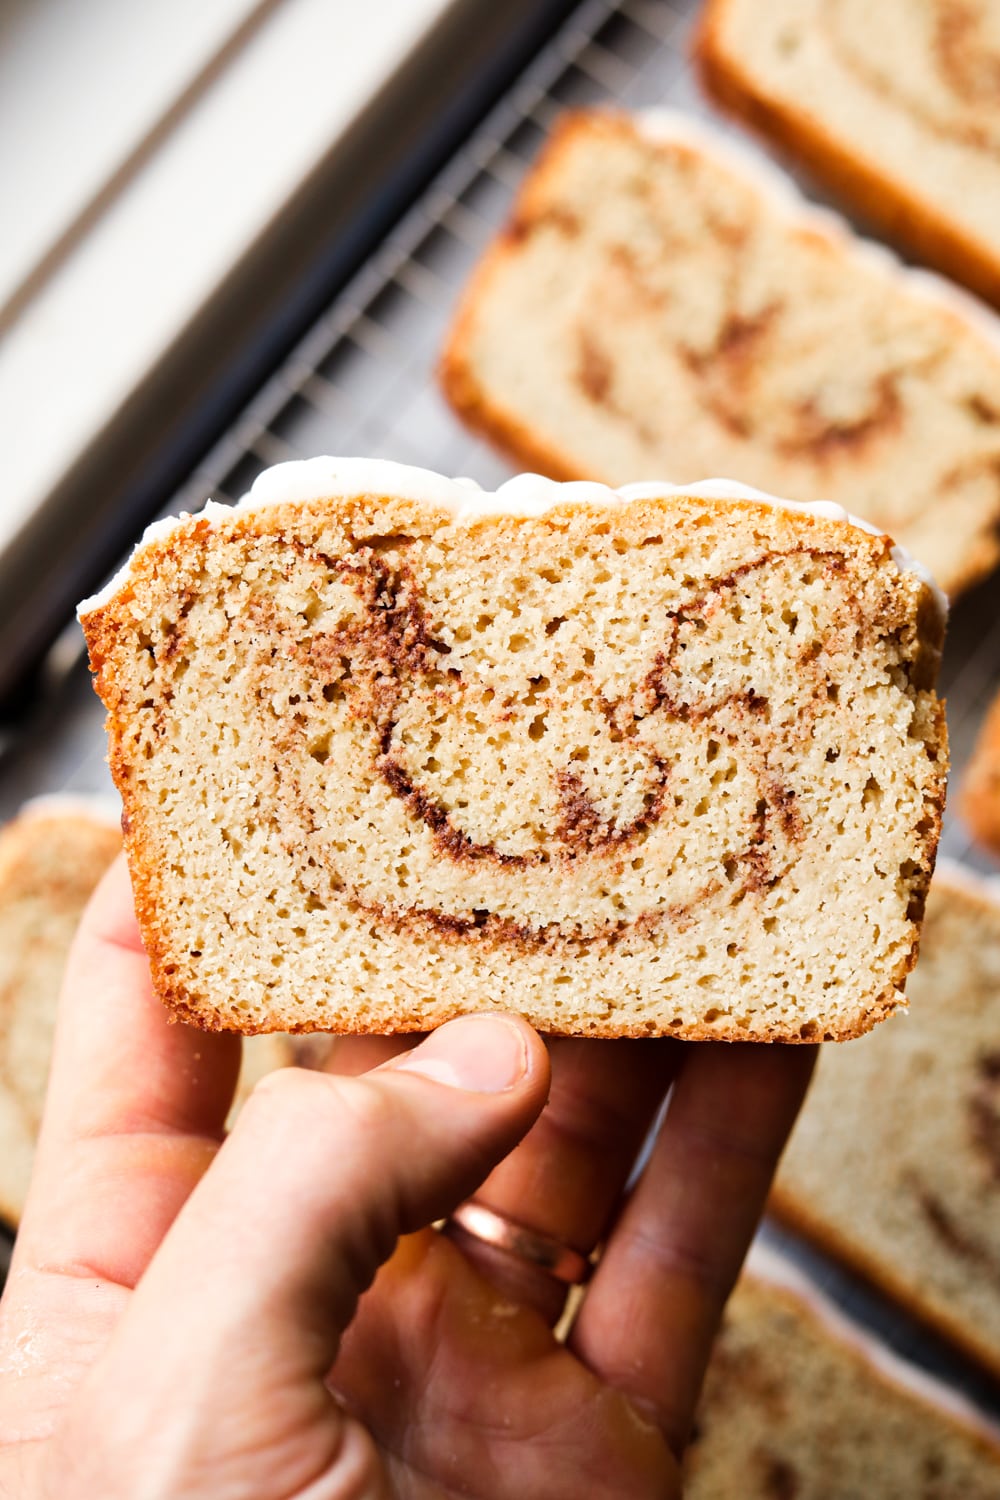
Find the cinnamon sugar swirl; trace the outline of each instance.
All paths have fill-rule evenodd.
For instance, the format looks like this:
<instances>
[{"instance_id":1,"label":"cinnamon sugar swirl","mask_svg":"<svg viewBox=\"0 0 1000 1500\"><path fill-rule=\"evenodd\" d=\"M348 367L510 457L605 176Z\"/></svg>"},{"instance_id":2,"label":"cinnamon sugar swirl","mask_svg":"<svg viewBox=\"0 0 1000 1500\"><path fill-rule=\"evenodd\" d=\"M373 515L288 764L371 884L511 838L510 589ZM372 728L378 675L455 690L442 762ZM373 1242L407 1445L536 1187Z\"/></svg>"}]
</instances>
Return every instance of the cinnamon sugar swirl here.
<instances>
[{"instance_id":1,"label":"cinnamon sugar swirl","mask_svg":"<svg viewBox=\"0 0 1000 1500\"><path fill-rule=\"evenodd\" d=\"M712 96L801 161L912 255L965 283L994 304L1000 304L1000 10L994 0L794 0L707 0L695 50Z\"/></svg>"},{"instance_id":2,"label":"cinnamon sugar swirl","mask_svg":"<svg viewBox=\"0 0 1000 1500\"><path fill-rule=\"evenodd\" d=\"M233 512L219 506L152 530L112 588L80 608L99 694L107 706L111 765L121 794L138 913L159 994L182 1015L211 1028L376 1031L423 1029L469 1009L511 1007L552 1033L798 1040L855 1036L897 1007L912 963L939 830L947 760L942 708L933 691L944 621L932 588L888 542L832 508L786 505L723 483L687 491L649 484L619 491L525 477L496 494L397 465L319 461L272 470Z\"/></svg>"},{"instance_id":3,"label":"cinnamon sugar swirl","mask_svg":"<svg viewBox=\"0 0 1000 1500\"><path fill-rule=\"evenodd\" d=\"M952 595L979 579L1000 559L1000 321L973 300L925 272L907 271L883 248L861 242L834 216L807 206L788 179L687 117L657 111L646 117L591 110L566 117L521 191L510 226L488 252L461 302L441 364L444 390L460 416L522 462L561 479L594 478L616 485L659 472L685 483L708 473L736 474L759 488L808 500L832 498L884 529L932 566L941 585Z\"/></svg>"},{"instance_id":4,"label":"cinnamon sugar swirl","mask_svg":"<svg viewBox=\"0 0 1000 1500\"><path fill-rule=\"evenodd\" d=\"M883 1027L866 1047L830 1050L821 1056L817 1077L779 1170L771 1206L792 1228L808 1235L963 1348L1000 1380L1000 893L995 883L943 862L930 892L919 964L909 983L910 1011L905 1027Z\"/></svg>"}]
</instances>

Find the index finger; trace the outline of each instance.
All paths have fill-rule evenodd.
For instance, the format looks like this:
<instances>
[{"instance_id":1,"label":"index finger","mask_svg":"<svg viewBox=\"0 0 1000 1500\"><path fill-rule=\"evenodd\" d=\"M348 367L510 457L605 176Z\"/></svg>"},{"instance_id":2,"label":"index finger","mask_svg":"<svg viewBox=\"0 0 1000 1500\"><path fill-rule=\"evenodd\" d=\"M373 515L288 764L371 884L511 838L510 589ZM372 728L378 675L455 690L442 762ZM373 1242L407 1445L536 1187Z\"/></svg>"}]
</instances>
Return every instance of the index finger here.
<instances>
[{"instance_id":1,"label":"index finger","mask_svg":"<svg viewBox=\"0 0 1000 1500\"><path fill-rule=\"evenodd\" d=\"M817 1048L774 1044L691 1043L677 1081L666 1118L644 1174L621 1215L584 1298L569 1345L593 1371L624 1392L656 1420L677 1457L683 1452L719 1318L755 1231L782 1150L802 1102L815 1061Z\"/></svg>"}]
</instances>

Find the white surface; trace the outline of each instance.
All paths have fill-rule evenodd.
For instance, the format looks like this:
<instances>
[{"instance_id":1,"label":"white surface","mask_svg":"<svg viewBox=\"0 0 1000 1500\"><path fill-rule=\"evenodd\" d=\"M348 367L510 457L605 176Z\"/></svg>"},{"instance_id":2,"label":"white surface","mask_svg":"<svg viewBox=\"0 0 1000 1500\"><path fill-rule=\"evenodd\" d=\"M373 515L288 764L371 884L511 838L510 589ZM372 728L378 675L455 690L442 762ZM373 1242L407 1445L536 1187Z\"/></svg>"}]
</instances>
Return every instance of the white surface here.
<instances>
[{"instance_id":1,"label":"white surface","mask_svg":"<svg viewBox=\"0 0 1000 1500\"><path fill-rule=\"evenodd\" d=\"M383 0L364 6L353 0L284 0L263 22L212 88L200 98L26 308L0 346L0 400L5 438L5 474L0 510L1 552L94 437L223 282L232 266L281 211L290 196L450 4L450 0Z\"/></svg>"},{"instance_id":2,"label":"white surface","mask_svg":"<svg viewBox=\"0 0 1000 1500\"><path fill-rule=\"evenodd\" d=\"M247 17L270 0L82 0L5 0L0 6L0 139L9 145L0 154L0 202L17 208L5 213L0 245L0 313L27 276L125 164Z\"/></svg>"},{"instance_id":3,"label":"white surface","mask_svg":"<svg viewBox=\"0 0 1000 1500\"><path fill-rule=\"evenodd\" d=\"M455 524L469 524L484 517L500 515L537 516L558 505L587 504L609 507L637 500L683 495L714 500L748 500L779 509L802 512L852 526L876 537L880 530L832 502L801 502L780 498L726 478L679 486L663 482L632 483L616 489L591 481L558 482L536 474L518 474L494 491L485 491L471 478L452 479L430 470L381 459L326 456L276 465L259 475L250 492L238 501L238 510L253 510L283 503L306 503L340 496L381 494L444 507L452 511ZM133 560L141 550L170 536L191 518L163 518L149 526L127 562L102 590L79 604L79 618L105 605L130 578ZM898 546L892 548L893 559L900 571L913 571L933 589L939 610L946 616L947 601L923 566ZM231 507L209 501L196 518L225 525L234 515Z\"/></svg>"}]
</instances>

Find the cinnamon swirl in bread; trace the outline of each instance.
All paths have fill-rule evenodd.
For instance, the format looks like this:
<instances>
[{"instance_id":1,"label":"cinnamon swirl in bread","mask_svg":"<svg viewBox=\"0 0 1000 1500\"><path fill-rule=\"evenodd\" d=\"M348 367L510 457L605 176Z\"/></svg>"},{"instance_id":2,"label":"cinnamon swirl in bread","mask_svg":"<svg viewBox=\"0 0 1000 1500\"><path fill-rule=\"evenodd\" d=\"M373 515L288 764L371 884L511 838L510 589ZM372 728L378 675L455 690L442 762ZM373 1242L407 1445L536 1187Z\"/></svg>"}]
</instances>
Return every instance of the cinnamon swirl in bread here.
<instances>
[{"instance_id":1,"label":"cinnamon swirl in bread","mask_svg":"<svg viewBox=\"0 0 1000 1500\"><path fill-rule=\"evenodd\" d=\"M592 478L616 485L658 473L684 483L709 474L733 474L766 490L806 500L831 499L875 523L928 563L946 592L955 593L988 572L1000 558L1000 328L993 315L928 273L906 271L885 251L857 240L843 224L805 204L788 179L682 115L636 116L594 110L566 117L521 191L511 223L479 267L461 303L442 362L443 389L460 415L524 463L560 479Z\"/></svg>"},{"instance_id":2,"label":"cinnamon swirl in bread","mask_svg":"<svg viewBox=\"0 0 1000 1500\"><path fill-rule=\"evenodd\" d=\"M111 766L121 793L139 917L159 994L180 1013L208 1027L376 1032L427 1028L470 1008L511 1007L547 1031L606 1036L652 1034L765 1040L855 1036L896 1007L912 961L939 829L947 757L942 707L932 692L944 622L932 589L883 538L849 522L836 508L784 505L725 482L687 491L649 484L621 492L524 476L490 496L471 484L392 464L318 460L271 469L235 511L217 506L149 533L116 585L80 609L99 693L107 706Z\"/></svg>"},{"instance_id":3,"label":"cinnamon swirl in bread","mask_svg":"<svg viewBox=\"0 0 1000 1500\"><path fill-rule=\"evenodd\" d=\"M916 258L945 272L1000 305L1000 8L991 0L818 0L707 0L695 50L707 87L718 102L780 144Z\"/></svg>"},{"instance_id":4,"label":"cinnamon swirl in bread","mask_svg":"<svg viewBox=\"0 0 1000 1500\"><path fill-rule=\"evenodd\" d=\"M809 1288L788 1287L745 1273L728 1305L708 1370L690 1447L684 1458L684 1500L862 1500L993 1500L1000 1492L1000 1433L943 1386L891 1354Z\"/></svg>"},{"instance_id":5,"label":"cinnamon swirl in bread","mask_svg":"<svg viewBox=\"0 0 1000 1500\"><path fill-rule=\"evenodd\" d=\"M1000 1376L1000 895L988 883L946 865L936 874L930 894L919 962L908 984L910 1009L905 1026L881 1028L863 1047L826 1050L778 1174L771 1205L783 1220L843 1258Z\"/></svg>"}]
</instances>

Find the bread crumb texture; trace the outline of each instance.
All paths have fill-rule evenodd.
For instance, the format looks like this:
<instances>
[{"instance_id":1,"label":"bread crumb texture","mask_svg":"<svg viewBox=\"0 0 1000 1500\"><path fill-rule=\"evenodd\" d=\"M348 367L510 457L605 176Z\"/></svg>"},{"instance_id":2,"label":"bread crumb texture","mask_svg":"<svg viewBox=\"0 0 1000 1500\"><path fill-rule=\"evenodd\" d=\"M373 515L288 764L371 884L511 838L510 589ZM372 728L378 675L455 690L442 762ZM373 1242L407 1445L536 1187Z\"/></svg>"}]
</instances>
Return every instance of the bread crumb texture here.
<instances>
[{"instance_id":1,"label":"bread crumb texture","mask_svg":"<svg viewBox=\"0 0 1000 1500\"><path fill-rule=\"evenodd\" d=\"M158 991L177 1011L209 1028L374 1031L424 1029L468 1010L509 1007L553 1033L808 1040L856 1035L896 1008L911 965L940 826L947 763L943 711L933 691L943 628L926 585L892 561L888 540L803 512L681 496L603 506L560 504L540 517L498 516L461 524L431 505L371 495L238 511L224 521L195 518L138 552L129 582L84 620L98 690L109 711L110 761L122 798L137 908Z\"/></svg>"},{"instance_id":2,"label":"bread crumb texture","mask_svg":"<svg viewBox=\"0 0 1000 1500\"><path fill-rule=\"evenodd\" d=\"M750 174L687 140L656 137L627 115L594 110L566 116L521 191L510 225L487 253L462 299L442 361L443 388L460 416L524 464L560 479L598 479L614 485L662 474L684 484L711 474L734 475L764 491L805 500L833 500L880 527L926 563L949 595L968 586L1000 562L1000 340L899 272L848 234L832 233L810 208L778 205Z\"/></svg>"},{"instance_id":3,"label":"bread crumb texture","mask_svg":"<svg viewBox=\"0 0 1000 1500\"><path fill-rule=\"evenodd\" d=\"M934 265L996 304L1000 300L1000 15L993 0L878 0L771 0L705 0L695 47L705 83L717 101L776 141L897 243L905 245L920 264Z\"/></svg>"},{"instance_id":4,"label":"bread crumb texture","mask_svg":"<svg viewBox=\"0 0 1000 1500\"><path fill-rule=\"evenodd\" d=\"M709 1368L685 1468L685 1500L913 1500L994 1500L1000 1492L1000 1448L995 1437L880 1371L855 1344L838 1335L805 1298L745 1275L729 1304Z\"/></svg>"},{"instance_id":5,"label":"bread crumb texture","mask_svg":"<svg viewBox=\"0 0 1000 1500\"><path fill-rule=\"evenodd\" d=\"M883 1028L864 1045L826 1051L778 1174L771 1205L781 1218L841 1257L1000 1376L1000 899L942 869L934 881L928 904L920 961L909 983L910 1009L905 1026Z\"/></svg>"}]
</instances>

